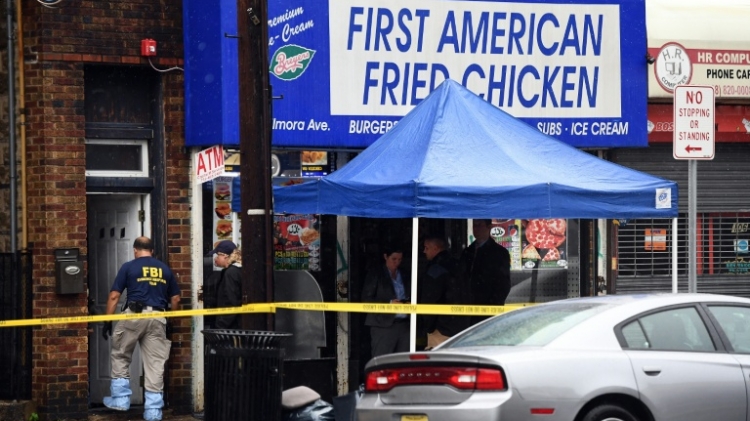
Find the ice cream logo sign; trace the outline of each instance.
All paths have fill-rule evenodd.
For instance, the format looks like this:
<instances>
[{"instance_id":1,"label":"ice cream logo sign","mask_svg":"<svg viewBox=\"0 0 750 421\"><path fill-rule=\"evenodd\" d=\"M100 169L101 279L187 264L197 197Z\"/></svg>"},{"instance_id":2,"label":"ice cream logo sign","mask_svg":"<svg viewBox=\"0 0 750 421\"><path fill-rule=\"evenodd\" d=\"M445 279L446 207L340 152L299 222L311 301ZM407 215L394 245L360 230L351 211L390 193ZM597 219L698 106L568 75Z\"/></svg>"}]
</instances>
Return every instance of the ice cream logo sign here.
<instances>
[{"instance_id":1,"label":"ice cream logo sign","mask_svg":"<svg viewBox=\"0 0 750 421\"><path fill-rule=\"evenodd\" d=\"M289 81L299 78L305 71L309 65L316 51L293 44L289 44L277 49L271 60L270 73L282 80Z\"/></svg>"},{"instance_id":2,"label":"ice cream logo sign","mask_svg":"<svg viewBox=\"0 0 750 421\"><path fill-rule=\"evenodd\" d=\"M687 52L680 44L674 43L666 43L660 50L655 62L654 71L658 82L662 88L669 92L673 92L676 86L688 84L692 76L692 64Z\"/></svg>"}]
</instances>

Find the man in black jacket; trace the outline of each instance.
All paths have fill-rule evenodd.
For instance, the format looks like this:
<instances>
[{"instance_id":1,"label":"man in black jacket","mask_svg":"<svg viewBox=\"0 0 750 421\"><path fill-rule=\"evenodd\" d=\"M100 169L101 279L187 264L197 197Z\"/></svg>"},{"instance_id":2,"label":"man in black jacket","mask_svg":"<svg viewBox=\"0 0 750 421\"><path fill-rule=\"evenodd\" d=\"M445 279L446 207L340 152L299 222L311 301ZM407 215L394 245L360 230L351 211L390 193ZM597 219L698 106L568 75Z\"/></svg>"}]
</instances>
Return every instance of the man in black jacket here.
<instances>
[{"instance_id":1,"label":"man in black jacket","mask_svg":"<svg viewBox=\"0 0 750 421\"><path fill-rule=\"evenodd\" d=\"M362 290L362 302L369 303L380 303L401 304L409 301L410 283L409 278L402 274L399 268L404 254L399 248L387 247L383 254L384 263L373 268L367 273ZM365 325L370 327L372 357L398 352L409 352L410 329L409 314L371 313L366 316Z\"/></svg>"},{"instance_id":2,"label":"man in black jacket","mask_svg":"<svg viewBox=\"0 0 750 421\"><path fill-rule=\"evenodd\" d=\"M466 304L463 295L463 289L459 283L460 276L458 263L451 256L447 248L447 242L443 237L429 236L423 240L424 246L423 251L428 261L428 265L423 280L420 284L421 295L419 304ZM427 333L427 349L430 349L469 326L469 319L465 316L439 315L424 315L420 318L421 330Z\"/></svg>"},{"instance_id":3,"label":"man in black jacket","mask_svg":"<svg viewBox=\"0 0 750 421\"><path fill-rule=\"evenodd\" d=\"M242 305L242 265L241 252L233 242L228 240L224 240L217 243L214 249L207 254L209 256L214 256L214 264L218 267L222 268L218 282L216 286L216 307L220 308L225 307L236 307ZM219 329L240 329L240 314L226 314L215 317L215 327Z\"/></svg>"},{"instance_id":4,"label":"man in black jacket","mask_svg":"<svg viewBox=\"0 0 750 421\"><path fill-rule=\"evenodd\" d=\"M510 255L507 249L497 243L490 237L491 219L474 219L472 227L475 241L462 252L461 262L465 285L469 289L470 301L471 305L490 305L499 306L504 305L511 288L510 275ZM472 318L472 325L487 318L480 316Z\"/></svg>"}]
</instances>

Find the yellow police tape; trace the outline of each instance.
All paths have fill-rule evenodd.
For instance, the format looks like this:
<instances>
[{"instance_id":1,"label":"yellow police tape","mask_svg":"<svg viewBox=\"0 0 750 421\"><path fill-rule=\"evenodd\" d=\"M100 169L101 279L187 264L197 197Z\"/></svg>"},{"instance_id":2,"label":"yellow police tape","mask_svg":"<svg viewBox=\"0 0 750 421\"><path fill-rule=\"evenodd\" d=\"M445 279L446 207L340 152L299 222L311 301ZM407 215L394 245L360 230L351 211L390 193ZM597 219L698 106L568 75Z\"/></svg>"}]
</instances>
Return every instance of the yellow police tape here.
<instances>
[{"instance_id":1,"label":"yellow police tape","mask_svg":"<svg viewBox=\"0 0 750 421\"><path fill-rule=\"evenodd\" d=\"M10 320L0 320L0 327L12 327L101 322L121 320L165 317L210 316L229 314L254 313L275 313L277 309L317 311L380 313L410 313L436 315L490 316L520 308L535 305L530 303L508 304L504 306L443 305L421 304L349 303L301 302L288 302L286 303L261 303L247 304L243 306L211 309L201 309L140 313L122 313L110 315L85 315L28 319Z\"/></svg>"}]
</instances>

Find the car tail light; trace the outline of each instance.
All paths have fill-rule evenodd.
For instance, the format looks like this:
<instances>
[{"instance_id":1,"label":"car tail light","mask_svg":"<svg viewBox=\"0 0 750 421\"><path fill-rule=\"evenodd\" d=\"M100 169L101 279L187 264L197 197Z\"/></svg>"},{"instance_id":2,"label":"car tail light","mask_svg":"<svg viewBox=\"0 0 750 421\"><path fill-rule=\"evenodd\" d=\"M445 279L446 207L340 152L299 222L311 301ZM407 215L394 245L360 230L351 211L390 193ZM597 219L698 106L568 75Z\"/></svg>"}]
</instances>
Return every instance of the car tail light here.
<instances>
[{"instance_id":1,"label":"car tail light","mask_svg":"<svg viewBox=\"0 0 750 421\"><path fill-rule=\"evenodd\" d=\"M386 392L397 386L410 385L448 385L463 390L472 390L495 391L506 389L503 373L499 368L442 367L426 367L413 367L393 368L371 371L367 375L364 389L368 392Z\"/></svg>"}]
</instances>

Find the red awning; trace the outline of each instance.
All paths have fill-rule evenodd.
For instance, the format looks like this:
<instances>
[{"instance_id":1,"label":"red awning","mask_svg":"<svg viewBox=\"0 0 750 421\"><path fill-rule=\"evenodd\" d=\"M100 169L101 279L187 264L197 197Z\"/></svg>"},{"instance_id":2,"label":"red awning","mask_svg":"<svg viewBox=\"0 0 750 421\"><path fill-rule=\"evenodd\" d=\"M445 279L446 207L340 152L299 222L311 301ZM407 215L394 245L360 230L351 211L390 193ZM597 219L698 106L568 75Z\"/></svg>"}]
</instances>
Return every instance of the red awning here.
<instances>
[{"instance_id":1,"label":"red awning","mask_svg":"<svg viewBox=\"0 0 750 421\"><path fill-rule=\"evenodd\" d=\"M716 142L750 142L750 106L738 105L717 105L715 119L716 129L715 136ZM649 104L648 109L649 131L648 139L650 143L664 143L673 141L673 121L674 113L672 104Z\"/></svg>"}]
</instances>

